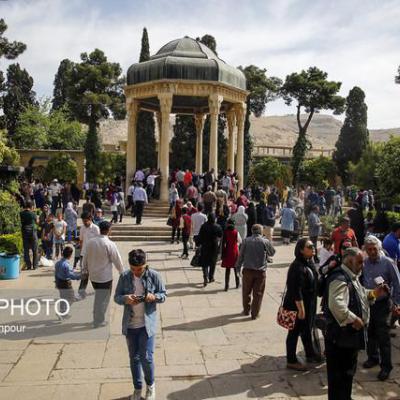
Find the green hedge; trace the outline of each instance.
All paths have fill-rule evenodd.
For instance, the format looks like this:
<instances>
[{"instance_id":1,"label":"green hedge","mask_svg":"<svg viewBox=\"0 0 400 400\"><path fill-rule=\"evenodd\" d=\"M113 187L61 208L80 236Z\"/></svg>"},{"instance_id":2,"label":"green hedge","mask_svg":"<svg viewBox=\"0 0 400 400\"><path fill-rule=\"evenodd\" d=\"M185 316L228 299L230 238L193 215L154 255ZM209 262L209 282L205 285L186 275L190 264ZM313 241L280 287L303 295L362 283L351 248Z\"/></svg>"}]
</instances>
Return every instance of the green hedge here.
<instances>
[{"instance_id":1,"label":"green hedge","mask_svg":"<svg viewBox=\"0 0 400 400\"><path fill-rule=\"evenodd\" d=\"M9 192L0 190L0 235L5 234L12 234L20 231L20 207L15 199Z\"/></svg>"},{"instance_id":2,"label":"green hedge","mask_svg":"<svg viewBox=\"0 0 400 400\"><path fill-rule=\"evenodd\" d=\"M399 222L400 222L400 213L391 211L386 212L386 213L390 226L391 227L394 223Z\"/></svg>"},{"instance_id":3,"label":"green hedge","mask_svg":"<svg viewBox=\"0 0 400 400\"><path fill-rule=\"evenodd\" d=\"M23 244L22 237L20 232L12 234L0 235L0 253L15 254L17 254L22 255L23 251Z\"/></svg>"}]
</instances>

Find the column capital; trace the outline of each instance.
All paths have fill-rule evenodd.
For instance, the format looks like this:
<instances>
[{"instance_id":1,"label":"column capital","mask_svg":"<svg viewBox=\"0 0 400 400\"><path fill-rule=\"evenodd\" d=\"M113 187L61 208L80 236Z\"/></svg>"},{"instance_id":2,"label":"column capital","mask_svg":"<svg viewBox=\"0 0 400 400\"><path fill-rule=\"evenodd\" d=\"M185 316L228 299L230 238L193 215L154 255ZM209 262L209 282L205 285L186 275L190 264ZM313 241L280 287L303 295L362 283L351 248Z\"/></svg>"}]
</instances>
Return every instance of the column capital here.
<instances>
[{"instance_id":1,"label":"column capital","mask_svg":"<svg viewBox=\"0 0 400 400\"><path fill-rule=\"evenodd\" d=\"M133 98L128 100L126 105L127 107L127 112L130 114L136 114L140 109L140 105L138 99Z\"/></svg>"},{"instance_id":2,"label":"column capital","mask_svg":"<svg viewBox=\"0 0 400 400\"><path fill-rule=\"evenodd\" d=\"M196 132L198 135L201 134L204 127L205 118L205 114L201 113L198 113L194 115L195 122Z\"/></svg>"},{"instance_id":3,"label":"column capital","mask_svg":"<svg viewBox=\"0 0 400 400\"><path fill-rule=\"evenodd\" d=\"M169 117L172 107L173 99L173 93L171 92L162 92L157 95L160 105L160 111L163 117L164 117L166 113Z\"/></svg>"},{"instance_id":4,"label":"column capital","mask_svg":"<svg viewBox=\"0 0 400 400\"><path fill-rule=\"evenodd\" d=\"M237 126L240 126L244 121L245 116L247 107L245 103L243 102L241 103L237 103L234 105L234 109L237 123Z\"/></svg>"},{"instance_id":5,"label":"column capital","mask_svg":"<svg viewBox=\"0 0 400 400\"><path fill-rule=\"evenodd\" d=\"M223 100L223 96L216 94L210 94L208 98L209 109L210 115L217 115L219 114L221 105Z\"/></svg>"},{"instance_id":6,"label":"column capital","mask_svg":"<svg viewBox=\"0 0 400 400\"><path fill-rule=\"evenodd\" d=\"M228 128L229 132L233 132L234 126L235 126L236 116L235 110L232 106L226 113Z\"/></svg>"}]
</instances>

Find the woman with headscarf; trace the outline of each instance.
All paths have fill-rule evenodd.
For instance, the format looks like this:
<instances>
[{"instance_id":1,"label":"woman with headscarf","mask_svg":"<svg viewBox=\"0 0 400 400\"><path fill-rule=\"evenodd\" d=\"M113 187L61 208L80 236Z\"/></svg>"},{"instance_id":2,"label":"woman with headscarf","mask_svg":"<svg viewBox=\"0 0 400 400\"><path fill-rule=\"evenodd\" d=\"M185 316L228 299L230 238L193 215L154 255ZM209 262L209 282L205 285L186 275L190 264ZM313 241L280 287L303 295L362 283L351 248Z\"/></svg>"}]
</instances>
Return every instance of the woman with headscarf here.
<instances>
[{"instance_id":1,"label":"woman with headscarf","mask_svg":"<svg viewBox=\"0 0 400 400\"><path fill-rule=\"evenodd\" d=\"M73 238L77 238L77 223L78 215L76 211L74 210L72 202L68 202L64 214L64 219L67 224L67 242L71 242L72 238L72 234L74 235Z\"/></svg>"},{"instance_id":2,"label":"woman with headscarf","mask_svg":"<svg viewBox=\"0 0 400 400\"><path fill-rule=\"evenodd\" d=\"M170 213L179 198L178 189L177 191L176 184L172 182L169 191L169 213Z\"/></svg>"},{"instance_id":3,"label":"woman with headscarf","mask_svg":"<svg viewBox=\"0 0 400 400\"><path fill-rule=\"evenodd\" d=\"M296 354L297 343L300 335L303 344L306 356L307 362L312 363L319 362L321 358L313 343L312 333L316 314L317 297L318 275L312 260L315 252L315 248L312 242L307 238L302 238L297 243L295 249L295 259L289 267L286 283L287 287L283 303L283 308L287 310L297 312L294 329L288 331L286 342L287 368L302 371L308 368L298 360Z\"/></svg>"},{"instance_id":4,"label":"woman with headscarf","mask_svg":"<svg viewBox=\"0 0 400 400\"><path fill-rule=\"evenodd\" d=\"M229 208L226 203L226 202L223 197L219 197L217 198L216 207L216 215L217 221L216 219L217 224L221 227L222 231L225 231L226 223L228 219L230 213Z\"/></svg>"},{"instance_id":5,"label":"woman with headscarf","mask_svg":"<svg viewBox=\"0 0 400 400\"><path fill-rule=\"evenodd\" d=\"M239 206L237 212L232 216L232 220L233 220L235 224L235 228L239 233L242 238L246 238L247 236L247 223L248 217L245 212L245 207L243 206Z\"/></svg>"},{"instance_id":6,"label":"woman with headscarf","mask_svg":"<svg viewBox=\"0 0 400 400\"><path fill-rule=\"evenodd\" d=\"M171 213L172 225L171 244L173 244L175 239L175 234L176 236L176 243L180 244L179 243L180 238L182 229L183 228L182 213L182 204L181 200L178 199L172 209Z\"/></svg>"},{"instance_id":7,"label":"woman with headscarf","mask_svg":"<svg viewBox=\"0 0 400 400\"><path fill-rule=\"evenodd\" d=\"M283 238L283 243L289 246L292 233L293 235L296 216L296 214L291 203L289 201L281 211L281 234Z\"/></svg>"},{"instance_id":8,"label":"woman with headscarf","mask_svg":"<svg viewBox=\"0 0 400 400\"><path fill-rule=\"evenodd\" d=\"M235 225L232 219L227 220L227 225L223 235L222 244L222 262L221 266L225 269L225 291L228 291L229 287L230 273L233 268L235 278L236 288L240 287L239 286L239 277L237 269L235 268L237 259L239 255L239 245L241 244L242 240L239 233L235 228Z\"/></svg>"},{"instance_id":9,"label":"woman with headscarf","mask_svg":"<svg viewBox=\"0 0 400 400\"><path fill-rule=\"evenodd\" d=\"M199 245L201 246L200 257L200 265L202 266L203 274L203 282L204 288L209 283L214 282L214 275L217 258L219 250L219 241L223 234L221 227L216 223L215 213L210 213L206 222L201 226L199 234Z\"/></svg>"},{"instance_id":10,"label":"woman with headscarf","mask_svg":"<svg viewBox=\"0 0 400 400\"><path fill-rule=\"evenodd\" d=\"M247 222L247 236L251 236L252 235L252 231L251 230L253 225L257 223L257 214L255 206L253 202L250 202L248 208L246 209L246 213L248 217Z\"/></svg>"}]
</instances>

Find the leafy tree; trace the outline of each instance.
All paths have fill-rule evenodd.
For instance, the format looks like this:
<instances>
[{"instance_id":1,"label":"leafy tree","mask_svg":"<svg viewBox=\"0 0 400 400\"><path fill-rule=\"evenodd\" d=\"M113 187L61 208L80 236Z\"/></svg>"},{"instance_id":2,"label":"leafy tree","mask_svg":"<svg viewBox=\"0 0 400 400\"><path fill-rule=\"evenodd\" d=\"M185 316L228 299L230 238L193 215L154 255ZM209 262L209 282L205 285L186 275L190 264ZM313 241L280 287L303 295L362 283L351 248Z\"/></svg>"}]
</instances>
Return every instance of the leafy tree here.
<instances>
[{"instance_id":1,"label":"leafy tree","mask_svg":"<svg viewBox=\"0 0 400 400\"><path fill-rule=\"evenodd\" d=\"M125 175L126 161L126 155L117 153L110 153L100 152L100 168L98 172L97 178L98 184L103 184L113 182L116 177L120 177Z\"/></svg>"},{"instance_id":2,"label":"leafy tree","mask_svg":"<svg viewBox=\"0 0 400 400\"><path fill-rule=\"evenodd\" d=\"M69 84L69 77L71 73L74 64L70 59L65 59L61 61L54 80L53 98L52 103L52 110L58 110L65 107L67 99L67 92Z\"/></svg>"},{"instance_id":3,"label":"leafy tree","mask_svg":"<svg viewBox=\"0 0 400 400\"><path fill-rule=\"evenodd\" d=\"M196 130L193 116L189 115L178 115L176 119L174 127L174 135L171 141L171 148L173 156L171 160L171 168L178 168L194 170L195 166L196 138Z\"/></svg>"},{"instance_id":4,"label":"leafy tree","mask_svg":"<svg viewBox=\"0 0 400 400\"><path fill-rule=\"evenodd\" d=\"M264 113L267 103L275 99L278 93L282 82L279 78L273 77L267 77L266 73L266 69L262 69L254 65L250 65L245 67L239 67L246 76L247 90L250 92L247 98L247 105L244 128L244 174L246 179L251 165L252 147L252 140L250 132L251 127L250 120L250 116L252 113L255 117L259 117Z\"/></svg>"},{"instance_id":5,"label":"leafy tree","mask_svg":"<svg viewBox=\"0 0 400 400\"><path fill-rule=\"evenodd\" d=\"M318 189L325 189L329 185L333 185L335 181L336 173L336 166L332 159L324 156L319 157L314 159L306 160L302 169L299 180L301 182L315 187Z\"/></svg>"},{"instance_id":6,"label":"leafy tree","mask_svg":"<svg viewBox=\"0 0 400 400\"><path fill-rule=\"evenodd\" d=\"M216 40L212 35L206 34L201 37L197 37L196 40L202 43L212 50L216 55L218 54L216 50L216 45L217 47Z\"/></svg>"},{"instance_id":7,"label":"leafy tree","mask_svg":"<svg viewBox=\"0 0 400 400\"><path fill-rule=\"evenodd\" d=\"M108 62L107 58L101 50L95 49L91 54L81 53L81 62L74 64L69 76L69 82L67 90L67 105L73 116L79 121L88 125L89 127L85 145L85 150L87 179L92 182L96 180L96 176L99 165L99 161L100 145L97 132L98 123L101 118L106 118L110 117L114 110L120 110L121 104L125 101L120 92L116 90L116 86L120 85L121 79L121 68L119 64Z\"/></svg>"},{"instance_id":8,"label":"leafy tree","mask_svg":"<svg viewBox=\"0 0 400 400\"><path fill-rule=\"evenodd\" d=\"M9 28L2 17L0 20L0 58L4 57L9 60L15 59L22 53L26 50L26 46L24 43L15 41L11 42L5 37L3 35L5 31Z\"/></svg>"},{"instance_id":9,"label":"leafy tree","mask_svg":"<svg viewBox=\"0 0 400 400\"><path fill-rule=\"evenodd\" d=\"M25 51L26 47L25 43L15 41L11 42L4 36L4 34L8 27L4 20L1 17L0 22L0 59L3 57L8 60L16 59L19 55ZM4 79L4 74L0 69L0 92L3 92L5 90ZM1 127L5 128L5 118L0 116L0 123ZM0 97L0 109L4 108L3 107L3 96Z\"/></svg>"},{"instance_id":10,"label":"leafy tree","mask_svg":"<svg viewBox=\"0 0 400 400\"><path fill-rule=\"evenodd\" d=\"M398 201L400 190L400 165L399 161L400 153L400 137L392 137L389 141L383 144L376 170L376 173L381 194L384 199L389 202Z\"/></svg>"},{"instance_id":11,"label":"leafy tree","mask_svg":"<svg viewBox=\"0 0 400 400\"><path fill-rule=\"evenodd\" d=\"M145 167L155 168L157 164L155 129L155 123L153 113L146 111L140 111L138 116L137 127L137 142L140 147L140 151L137 152L137 166L141 168L147 168ZM146 28L144 27L141 42L141 49L139 62L144 62L150 60L150 53L148 33Z\"/></svg>"},{"instance_id":12,"label":"leafy tree","mask_svg":"<svg viewBox=\"0 0 400 400\"><path fill-rule=\"evenodd\" d=\"M3 98L3 109L6 127L12 141L15 133L20 115L27 106L36 104L35 93L32 89L33 85L33 79L25 69L21 69L18 63L9 65L7 72L7 80L5 84L5 91L6 93Z\"/></svg>"},{"instance_id":13,"label":"leafy tree","mask_svg":"<svg viewBox=\"0 0 400 400\"><path fill-rule=\"evenodd\" d=\"M400 84L400 65L398 68L398 74L399 75L395 76L395 83Z\"/></svg>"},{"instance_id":14,"label":"leafy tree","mask_svg":"<svg viewBox=\"0 0 400 400\"><path fill-rule=\"evenodd\" d=\"M256 180L259 184L266 185L270 185L274 184L279 180L283 178L285 173L284 171L285 167L277 159L273 157L268 156L263 158L259 161L254 164L253 169L253 173Z\"/></svg>"},{"instance_id":15,"label":"leafy tree","mask_svg":"<svg viewBox=\"0 0 400 400\"><path fill-rule=\"evenodd\" d=\"M349 162L356 164L360 159L362 154L368 145L369 135L367 127L367 106L365 103L365 93L358 87L353 87L350 91L346 101L346 116L337 141L336 144L336 149L333 155L333 158L337 165L339 174L342 178L344 184L348 184L348 166Z\"/></svg>"},{"instance_id":16,"label":"leafy tree","mask_svg":"<svg viewBox=\"0 0 400 400\"><path fill-rule=\"evenodd\" d=\"M381 157L382 148L382 144L378 143L374 143L370 142L362 154L358 162L354 165L350 160L348 167L348 177L350 181L356 185L361 188L366 188L375 190L378 188L377 175L377 167L380 161Z\"/></svg>"},{"instance_id":17,"label":"leafy tree","mask_svg":"<svg viewBox=\"0 0 400 400\"><path fill-rule=\"evenodd\" d=\"M72 182L76 181L77 175L77 165L75 161L67 154L63 153L59 153L50 159L47 165L45 173L45 178L48 182L54 179L61 179L66 182Z\"/></svg>"},{"instance_id":18,"label":"leafy tree","mask_svg":"<svg viewBox=\"0 0 400 400\"><path fill-rule=\"evenodd\" d=\"M284 99L287 105L291 105L294 100L297 102L297 120L299 132L297 141L293 149L293 156L292 163L294 184L298 183L306 152L311 148L311 144L307 138L307 130L314 114L323 109L328 110L333 110L334 114L339 114L343 112L345 99L337 95L341 86L341 82L327 81L328 74L320 70L316 67L310 67L307 71L303 70L299 73L293 73L287 76L285 81L281 88L280 92ZM301 116L302 107L308 115L305 123L302 123L300 116Z\"/></svg>"},{"instance_id":19,"label":"leafy tree","mask_svg":"<svg viewBox=\"0 0 400 400\"><path fill-rule=\"evenodd\" d=\"M85 141L86 135L82 128L82 126L79 122L70 120L67 113L63 108L50 113L50 103L46 101L37 106L29 106L21 113L17 129L13 139L16 147L23 149L45 149L68 150L74 150L83 149Z\"/></svg>"},{"instance_id":20,"label":"leafy tree","mask_svg":"<svg viewBox=\"0 0 400 400\"><path fill-rule=\"evenodd\" d=\"M19 155L17 151L7 145L7 140L5 134L5 132L0 130L0 165L17 166L19 162Z\"/></svg>"},{"instance_id":21,"label":"leafy tree","mask_svg":"<svg viewBox=\"0 0 400 400\"><path fill-rule=\"evenodd\" d=\"M43 149L47 148L49 128L49 119L42 108L35 105L29 105L21 113L19 117L19 122L14 135L13 136L13 143L16 148L25 149Z\"/></svg>"}]
</instances>

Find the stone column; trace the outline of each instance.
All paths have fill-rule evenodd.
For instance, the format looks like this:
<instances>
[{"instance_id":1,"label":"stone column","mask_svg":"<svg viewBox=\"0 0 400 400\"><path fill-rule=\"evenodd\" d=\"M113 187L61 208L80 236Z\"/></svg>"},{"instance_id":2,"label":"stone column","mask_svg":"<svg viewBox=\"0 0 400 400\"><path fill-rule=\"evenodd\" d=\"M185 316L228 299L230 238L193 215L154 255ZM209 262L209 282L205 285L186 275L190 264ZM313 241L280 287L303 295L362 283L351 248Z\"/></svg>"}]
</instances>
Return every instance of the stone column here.
<instances>
[{"instance_id":1,"label":"stone column","mask_svg":"<svg viewBox=\"0 0 400 400\"><path fill-rule=\"evenodd\" d=\"M228 136L228 141L227 162L227 169L230 169L233 173L235 169L235 146L234 148L235 142L234 134L235 120L236 116L235 115L235 110L231 108L227 113Z\"/></svg>"},{"instance_id":2,"label":"stone column","mask_svg":"<svg viewBox=\"0 0 400 400\"><path fill-rule=\"evenodd\" d=\"M172 107L173 97L172 93L165 92L158 94L158 98L160 103L161 121L161 127L160 150L160 164L161 178L160 199L162 201L168 201L168 196L169 190L168 186L169 170L169 118Z\"/></svg>"},{"instance_id":3,"label":"stone column","mask_svg":"<svg viewBox=\"0 0 400 400\"><path fill-rule=\"evenodd\" d=\"M126 192L134 175L136 168L136 162L137 158L136 151L136 142L137 126L137 122L139 110L139 105L138 100L134 99L128 104L128 133L126 155L127 160L126 165L126 186L125 190Z\"/></svg>"},{"instance_id":4,"label":"stone column","mask_svg":"<svg viewBox=\"0 0 400 400\"><path fill-rule=\"evenodd\" d=\"M223 98L223 97L217 94L211 94L208 101L209 102L210 122L210 131L209 154L209 170L214 169L216 176L218 173L218 119L220 108Z\"/></svg>"},{"instance_id":5,"label":"stone column","mask_svg":"<svg viewBox=\"0 0 400 400\"><path fill-rule=\"evenodd\" d=\"M237 173L238 177L238 190L243 189L244 183L244 124L246 109L246 103L240 103L235 106L237 127L237 151L236 164L236 168L235 172Z\"/></svg>"},{"instance_id":6,"label":"stone column","mask_svg":"<svg viewBox=\"0 0 400 400\"><path fill-rule=\"evenodd\" d=\"M204 123L205 121L204 114L195 114L196 137L196 160L195 169L196 173L200 174L204 171L202 171L203 147L203 133Z\"/></svg>"},{"instance_id":7,"label":"stone column","mask_svg":"<svg viewBox=\"0 0 400 400\"><path fill-rule=\"evenodd\" d=\"M158 141L157 158L158 156L157 163L157 169L160 169L161 149L161 139L162 135L161 112L157 111L155 114L157 124L158 128Z\"/></svg>"}]
</instances>

